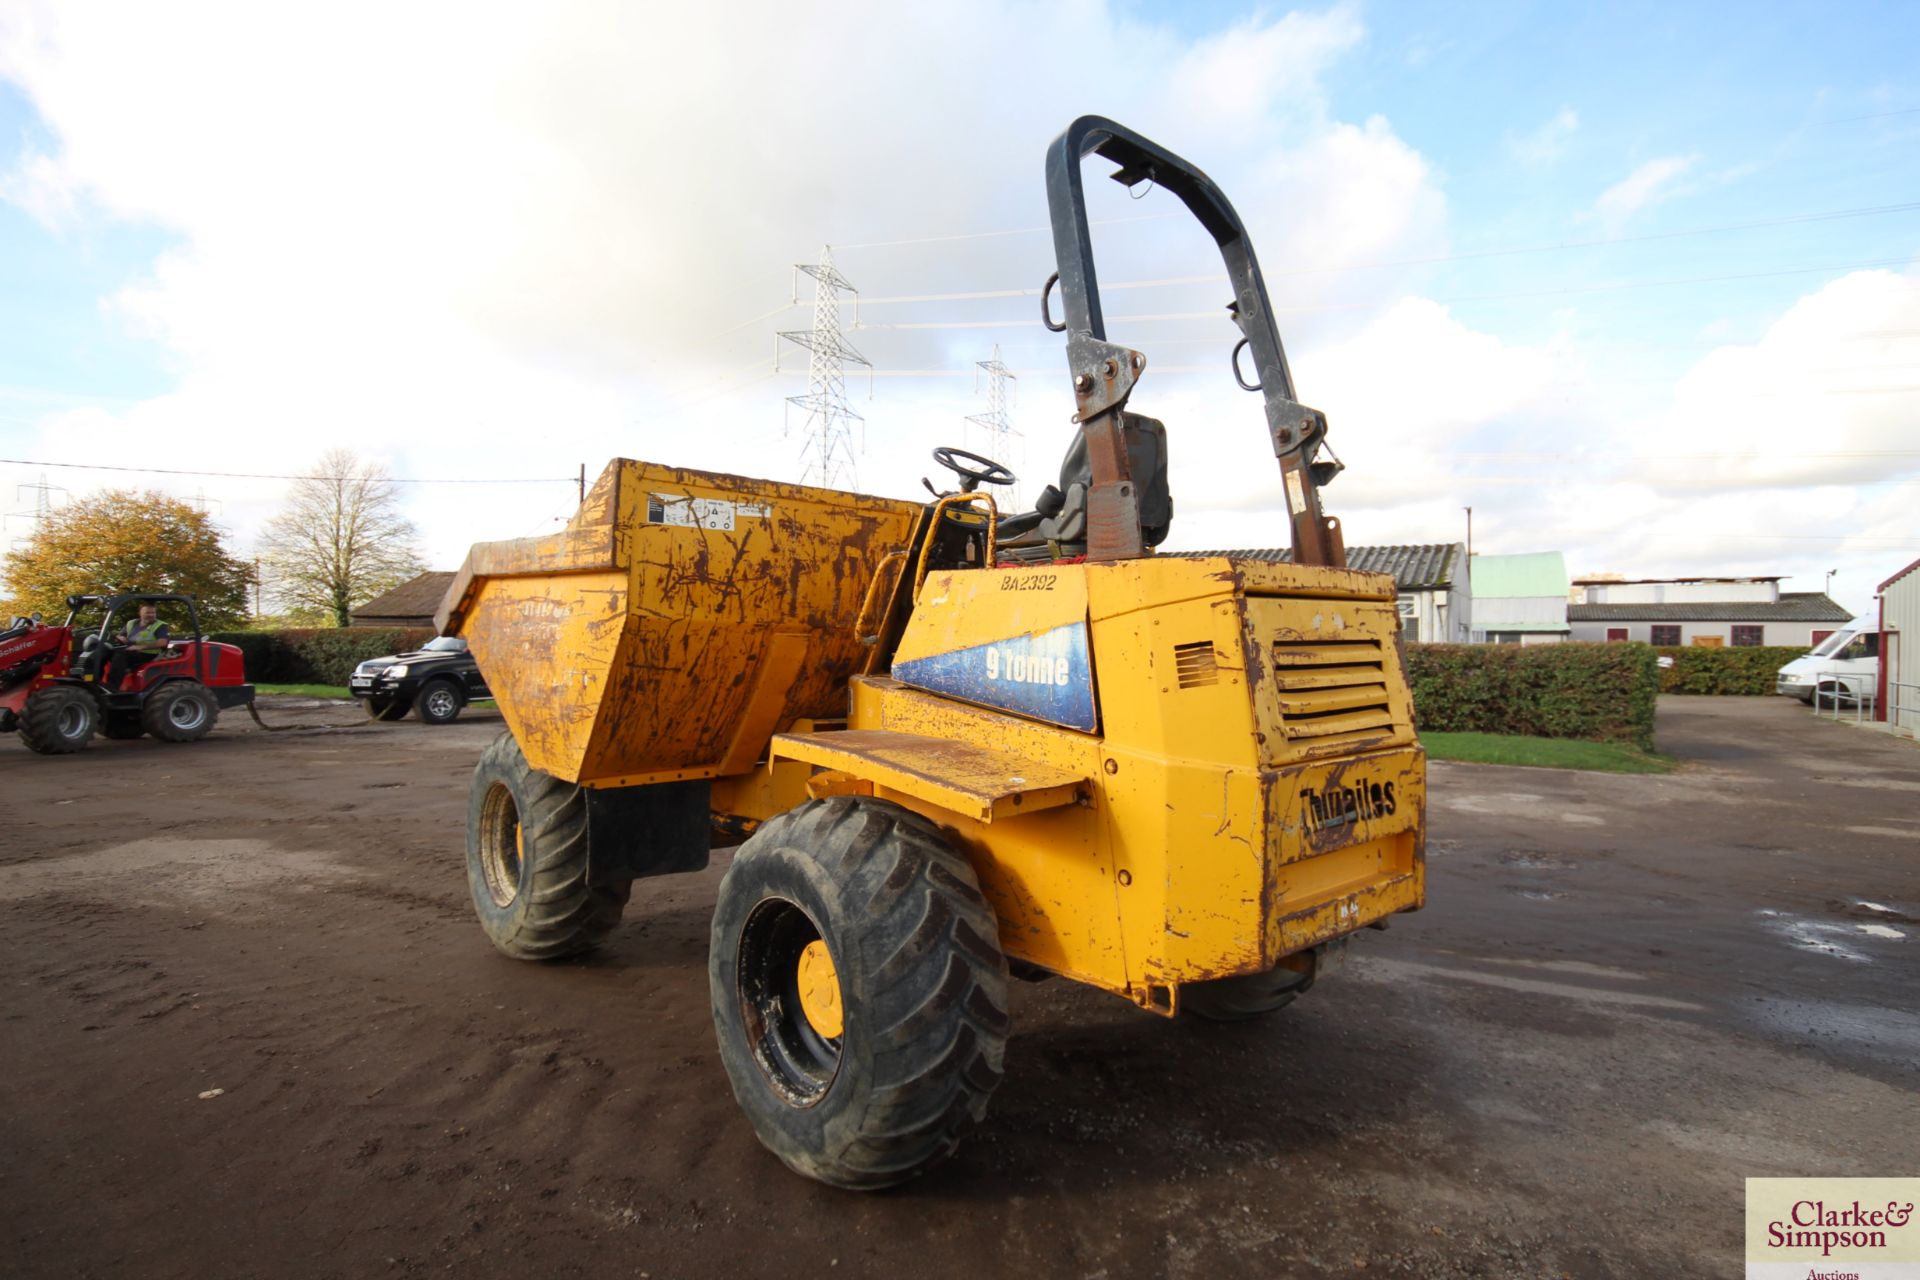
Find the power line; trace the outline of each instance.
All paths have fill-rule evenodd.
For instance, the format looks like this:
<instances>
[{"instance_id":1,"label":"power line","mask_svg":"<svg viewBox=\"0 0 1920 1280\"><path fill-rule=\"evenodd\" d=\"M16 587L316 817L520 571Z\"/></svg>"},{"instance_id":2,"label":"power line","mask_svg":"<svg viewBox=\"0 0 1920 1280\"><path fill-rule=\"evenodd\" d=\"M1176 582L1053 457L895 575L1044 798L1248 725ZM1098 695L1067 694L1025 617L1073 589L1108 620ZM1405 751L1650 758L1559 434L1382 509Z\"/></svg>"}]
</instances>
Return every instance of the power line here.
<instances>
[{"instance_id":1,"label":"power line","mask_svg":"<svg viewBox=\"0 0 1920 1280\"><path fill-rule=\"evenodd\" d=\"M1468 302L1503 301L1681 285L1725 282L1831 272L1907 266L1913 259L1908 257L1753 272L1612 282L1606 284L1501 293L1459 295L1431 300L1446 305ZM860 323L856 328L880 330L911 330L1039 327L1037 315L1015 319L979 321L947 321ZM1208 311L1147 313L1108 316L1110 322L1145 322L1229 319L1224 307ZM1274 314L1314 314L1359 310L1377 306L1378 302L1354 302L1273 308Z\"/></svg>"},{"instance_id":2,"label":"power line","mask_svg":"<svg viewBox=\"0 0 1920 1280\"><path fill-rule=\"evenodd\" d=\"M1262 273L1269 278L1397 268L1618 245L1640 243L1790 225L1920 211L1920 201L1874 206L1863 206L1782 215L1746 221L1639 234L1518 246L1498 246L1437 255L1353 264L1267 268ZM1006 290L862 298L868 304L985 298L1039 296L1038 287ZM1211 274L1141 281L1102 282L1102 291L1226 281L1225 275ZM1042 227L881 243L907 244L1006 236L1050 229ZM1145 221L1146 217L1111 221Z\"/></svg>"},{"instance_id":3,"label":"power line","mask_svg":"<svg viewBox=\"0 0 1920 1280\"><path fill-rule=\"evenodd\" d=\"M9 458L0 458L0 464L12 465L201 477L255 479L298 480L315 478L313 473L257 473L141 467L107 464L90 464ZM576 476L562 477L456 478L384 477L388 482L398 484L503 484L576 483Z\"/></svg>"}]
</instances>

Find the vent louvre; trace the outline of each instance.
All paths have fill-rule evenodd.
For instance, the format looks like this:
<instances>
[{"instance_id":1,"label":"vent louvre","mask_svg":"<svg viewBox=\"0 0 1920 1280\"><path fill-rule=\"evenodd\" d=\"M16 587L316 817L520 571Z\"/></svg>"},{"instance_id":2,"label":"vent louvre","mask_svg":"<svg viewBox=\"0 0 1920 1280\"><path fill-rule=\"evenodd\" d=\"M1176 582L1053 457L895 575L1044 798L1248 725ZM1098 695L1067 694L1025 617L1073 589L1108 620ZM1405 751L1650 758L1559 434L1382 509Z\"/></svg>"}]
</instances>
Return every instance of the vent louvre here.
<instances>
[{"instance_id":1,"label":"vent louvre","mask_svg":"<svg viewBox=\"0 0 1920 1280\"><path fill-rule=\"evenodd\" d=\"M1273 642L1272 649L1272 678L1284 730L1289 740L1307 740L1314 748L1332 748L1394 727L1380 643L1372 639L1348 641Z\"/></svg>"},{"instance_id":2,"label":"vent louvre","mask_svg":"<svg viewBox=\"0 0 1920 1280\"><path fill-rule=\"evenodd\" d=\"M1182 689L1214 685L1220 680L1212 641L1201 641L1175 645L1174 650L1175 665L1178 687Z\"/></svg>"}]
</instances>

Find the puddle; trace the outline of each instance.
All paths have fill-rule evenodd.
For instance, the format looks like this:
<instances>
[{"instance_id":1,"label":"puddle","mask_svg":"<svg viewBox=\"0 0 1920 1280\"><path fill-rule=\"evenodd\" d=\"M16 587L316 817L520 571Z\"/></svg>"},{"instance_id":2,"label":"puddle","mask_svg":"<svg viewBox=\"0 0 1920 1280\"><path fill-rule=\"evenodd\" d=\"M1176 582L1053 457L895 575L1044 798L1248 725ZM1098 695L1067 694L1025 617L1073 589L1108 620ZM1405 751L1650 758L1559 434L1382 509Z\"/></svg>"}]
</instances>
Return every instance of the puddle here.
<instances>
[{"instance_id":1,"label":"puddle","mask_svg":"<svg viewBox=\"0 0 1920 1280\"><path fill-rule=\"evenodd\" d=\"M1890 939L1902 939L1906 936L1900 931L1886 926L1874 924L1856 924L1855 929L1874 937Z\"/></svg>"},{"instance_id":2,"label":"puddle","mask_svg":"<svg viewBox=\"0 0 1920 1280\"><path fill-rule=\"evenodd\" d=\"M1511 852L1500 856L1499 861L1502 865L1529 870L1571 870L1577 868L1578 863L1571 859L1558 855L1540 852Z\"/></svg>"},{"instance_id":3,"label":"puddle","mask_svg":"<svg viewBox=\"0 0 1920 1280\"><path fill-rule=\"evenodd\" d=\"M1846 831L1852 834L1872 836L1882 836L1909 839L1915 838L1917 833L1911 830L1896 828L1867 825L1845 827Z\"/></svg>"},{"instance_id":4,"label":"puddle","mask_svg":"<svg viewBox=\"0 0 1920 1280\"><path fill-rule=\"evenodd\" d=\"M1813 780L1825 784L1870 789L1920 792L1920 781L1915 781L1889 777L1856 777L1820 776Z\"/></svg>"},{"instance_id":5,"label":"puddle","mask_svg":"<svg viewBox=\"0 0 1920 1280\"><path fill-rule=\"evenodd\" d=\"M1871 963L1872 957L1841 940L1854 936L1852 932L1883 928L1885 926L1851 925L1817 921L1764 908L1757 913L1782 933L1792 945L1798 948L1858 963Z\"/></svg>"},{"instance_id":6,"label":"puddle","mask_svg":"<svg viewBox=\"0 0 1920 1280\"><path fill-rule=\"evenodd\" d=\"M1532 900L1543 901L1551 901L1565 899L1568 895L1562 891L1530 888L1510 887L1509 891L1520 897Z\"/></svg>"}]
</instances>

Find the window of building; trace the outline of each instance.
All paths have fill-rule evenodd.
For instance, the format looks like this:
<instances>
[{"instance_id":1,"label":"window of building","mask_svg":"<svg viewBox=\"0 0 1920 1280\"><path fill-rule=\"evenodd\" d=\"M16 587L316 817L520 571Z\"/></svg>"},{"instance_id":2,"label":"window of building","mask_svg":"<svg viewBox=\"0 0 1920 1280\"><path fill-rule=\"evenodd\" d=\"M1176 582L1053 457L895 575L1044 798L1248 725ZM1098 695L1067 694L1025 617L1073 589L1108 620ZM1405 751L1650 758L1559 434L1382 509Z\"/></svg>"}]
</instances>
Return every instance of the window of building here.
<instances>
[{"instance_id":1,"label":"window of building","mask_svg":"<svg viewBox=\"0 0 1920 1280\"><path fill-rule=\"evenodd\" d=\"M1731 644L1735 647L1759 647L1763 645L1764 626L1758 625L1742 625L1736 624L1731 627Z\"/></svg>"},{"instance_id":2,"label":"window of building","mask_svg":"<svg viewBox=\"0 0 1920 1280\"><path fill-rule=\"evenodd\" d=\"M1681 644L1681 626L1657 624L1651 627L1651 643L1656 646L1677 646Z\"/></svg>"},{"instance_id":3,"label":"window of building","mask_svg":"<svg viewBox=\"0 0 1920 1280\"><path fill-rule=\"evenodd\" d=\"M1422 641L1418 599L1410 595L1397 596L1396 603L1400 626L1405 640L1410 643L1418 643Z\"/></svg>"},{"instance_id":4,"label":"window of building","mask_svg":"<svg viewBox=\"0 0 1920 1280\"><path fill-rule=\"evenodd\" d=\"M1522 633L1509 631L1491 631L1486 634L1487 642L1495 644L1522 644Z\"/></svg>"},{"instance_id":5,"label":"window of building","mask_svg":"<svg viewBox=\"0 0 1920 1280\"><path fill-rule=\"evenodd\" d=\"M1628 628L1608 628L1606 632L1606 639L1608 643L1619 642L1626 642L1629 638Z\"/></svg>"}]
</instances>

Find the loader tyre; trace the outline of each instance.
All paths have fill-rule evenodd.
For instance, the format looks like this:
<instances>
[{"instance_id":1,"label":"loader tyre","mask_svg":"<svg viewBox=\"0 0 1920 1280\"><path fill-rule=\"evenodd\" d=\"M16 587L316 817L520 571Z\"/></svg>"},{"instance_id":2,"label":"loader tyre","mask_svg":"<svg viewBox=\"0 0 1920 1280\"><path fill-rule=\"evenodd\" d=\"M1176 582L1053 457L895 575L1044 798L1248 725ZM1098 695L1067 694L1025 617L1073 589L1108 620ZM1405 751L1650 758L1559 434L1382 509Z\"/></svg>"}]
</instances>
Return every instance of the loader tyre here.
<instances>
[{"instance_id":1,"label":"loader tyre","mask_svg":"<svg viewBox=\"0 0 1920 1280\"><path fill-rule=\"evenodd\" d=\"M181 743L196 741L206 736L214 726L219 710L217 702L207 688L195 682L182 680L166 683L145 698L140 711L140 723L147 733L163 741Z\"/></svg>"},{"instance_id":2,"label":"loader tyre","mask_svg":"<svg viewBox=\"0 0 1920 1280\"><path fill-rule=\"evenodd\" d=\"M63 754L76 752L85 747L95 731L98 719L98 707L92 695L78 687L53 685L35 692L26 701L19 718L19 732L23 741L31 750L43 754Z\"/></svg>"},{"instance_id":3,"label":"loader tyre","mask_svg":"<svg viewBox=\"0 0 1920 1280\"><path fill-rule=\"evenodd\" d=\"M588 819L585 789L531 768L511 733L504 733L483 753L472 779L467 828L467 867L471 896L481 925L496 948L513 959L552 960L582 953L597 944L618 924L631 892L630 881L598 886L588 883Z\"/></svg>"},{"instance_id":4,"label":"loader tyre","mask_svg":"<svg viewBox=\"0 0 1920 1280\"><path fill-rule=\"evenodd\" d=\"M1179 991L1179 1011L1210 1021L1221 1022L1244 1021L1281 1010L1306 992L1313 984L1313 972L1279 966L1266 972L1182 985Z\"/></svg>"},{"instance_id":5,"label":"loader tyre","mask_svg":"<svg viewBox=\"0 0 1920 1280\"><path fill-rule=\"evenodd\" d=\"M838 797L806 803L767 822L739 849L718 893L709 955L710 993L721 1058L736 1097L761 1143L797 1173L846 1189L875 1189L905 1181L947 1157L984 1113L1002 1074L1008 1033L1008 969L993 910L981 893L970 864L932 822L894 803L863 797Z\"/></svg>"}]
</instances>

